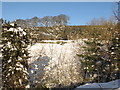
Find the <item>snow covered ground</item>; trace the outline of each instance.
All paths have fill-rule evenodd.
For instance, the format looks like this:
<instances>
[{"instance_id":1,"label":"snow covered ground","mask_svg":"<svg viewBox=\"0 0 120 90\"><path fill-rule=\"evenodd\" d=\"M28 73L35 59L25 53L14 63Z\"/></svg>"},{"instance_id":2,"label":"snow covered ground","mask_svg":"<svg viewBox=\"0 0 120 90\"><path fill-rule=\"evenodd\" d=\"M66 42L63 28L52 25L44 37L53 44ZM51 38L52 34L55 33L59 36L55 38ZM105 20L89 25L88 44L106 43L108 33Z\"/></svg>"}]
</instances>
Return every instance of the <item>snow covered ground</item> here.
<instances>
[{"instance_id":1,"label":"snow covered ground","mask_svg":"<svg viewBox=\"0 0 120 90\"><path fill-rule=\"evenodd\" d=\"M90 89L95 88L97 88L97 90L105 90L103 89L107 90L105 89L110 90L120 90L120 79L112 81L105 83L88 83L84 85L80 86L79 86L73 90L80 90L78 89L82 90L80 89L90 88L88 89L92 88Z\"/></svg>"}]
</instances>

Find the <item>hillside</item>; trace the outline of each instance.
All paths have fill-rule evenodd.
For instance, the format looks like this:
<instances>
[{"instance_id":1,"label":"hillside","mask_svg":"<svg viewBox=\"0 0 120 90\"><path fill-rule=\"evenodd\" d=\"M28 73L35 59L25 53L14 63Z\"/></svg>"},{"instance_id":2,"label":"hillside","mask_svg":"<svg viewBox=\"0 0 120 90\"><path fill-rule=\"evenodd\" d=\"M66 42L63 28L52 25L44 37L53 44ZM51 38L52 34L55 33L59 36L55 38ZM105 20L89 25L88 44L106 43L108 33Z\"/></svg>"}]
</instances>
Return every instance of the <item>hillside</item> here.
<instances>
[{"instance_id":1,"label":"hillside","mask_svg":"<svg viewBox=\"0 0 120 90\"><path fill-rule=\"evenodd\" d=\"M93 36L90 34L98 32L99 33L103 35L103 38L106 37L106 33L107 35L111 35L110 34L113 28L115 28L115 26L108 27L106 26L101 26L97 25L99 26L94 25L96 26L90 25L85 25L81 26L65 26L65 27L61 29L58 27L52 28L53 27L36 27L28 28L28 32L30 33L31 38L33 42L40 42L42 40L74 40L80 38L89 38ZM56 34L54 35L58 37L53 37L52 34ZM50 30L53 30L51 33ZM59 29L57 30L56 28L57 28Z\"/></svg>"}]
</instances>

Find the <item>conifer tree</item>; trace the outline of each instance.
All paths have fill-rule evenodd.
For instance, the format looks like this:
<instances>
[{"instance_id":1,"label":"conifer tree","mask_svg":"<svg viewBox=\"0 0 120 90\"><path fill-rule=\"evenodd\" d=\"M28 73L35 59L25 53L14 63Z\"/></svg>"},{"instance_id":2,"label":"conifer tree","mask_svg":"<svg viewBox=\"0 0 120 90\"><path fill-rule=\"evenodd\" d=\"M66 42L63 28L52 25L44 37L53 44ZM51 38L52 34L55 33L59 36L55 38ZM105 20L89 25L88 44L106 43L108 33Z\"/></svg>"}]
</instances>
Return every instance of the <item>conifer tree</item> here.
<instances>
[{"instance_id":1,"label":"conifer tree","mask_svg":"<svg viewBox=\"0 0 120 90\"><path fill-rule=\"evenodd\" d=\"M120 24L119 22L117 28L113 33L112 38L109 48L108 47L109 51L108 51L111 61L112 64L110 77L113 81L113 79L120 79L120 27L119 29Z\"/></svg>"},{"instance_id":2,"label":"conifer tree","mask_svg":"<svg viewBox=\"0 0 120 90\"><path fill-rule=\"evenodd\" d=\"M83 67L84 75L86 77L83 77L89 81L96 82L105 82L110 81L114 78L110 76L112 75L112 74L115 70L114 71L115 67L114 69L115 65L116 67L115 62L117 62L110 58L107 42L106 44L106 42L108 41L100 38L101 36L100 34L96 32L97 33L92 33L93 38L91 38L86 41L85 40L86 46L87 47L84 47L85 52L81 54L77 55L81 57L82 57L81 62Z\"/></svg>"},{"instance_id":3,"label":"conifer tree","mask_svg":"<svg viewBox=\"0 0 120 90\"><path fill-rule=\"evenodd\" d=\"M27 61L28 57L27 46L29 43L29 42L26 30L24 30L17 26L16 24L12 25L11 25L10 22L7 23L2 26L2 45L3 43L2 52L2 57L3 55L2 64L2 76L3 88L27 88L25 87L29 86L28 73L28 63Z\"/></svg>"}]
</instances>

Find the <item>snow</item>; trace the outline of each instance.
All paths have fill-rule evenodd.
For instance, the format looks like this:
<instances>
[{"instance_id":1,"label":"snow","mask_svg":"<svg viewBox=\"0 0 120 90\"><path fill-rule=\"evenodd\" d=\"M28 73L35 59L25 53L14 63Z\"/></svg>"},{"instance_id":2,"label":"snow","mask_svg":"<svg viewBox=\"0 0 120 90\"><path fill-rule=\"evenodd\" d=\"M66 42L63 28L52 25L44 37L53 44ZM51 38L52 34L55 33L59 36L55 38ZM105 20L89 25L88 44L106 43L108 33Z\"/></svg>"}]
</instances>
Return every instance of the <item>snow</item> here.
<instances>
[{"instance_id":1,"label":"snow","mask_svg":"<svg viewBox=\"0 0 120 90\"><path fill-rule=\"evenodd\" d=\"M104 89L107 88L111 88L115 90L116 88L116 90L120 90L120 79L116 80L104 83L88 83L84 85L80 86L79 86L73 90L77 90L81 88L100 88Z\"/></svg>"},{"instance_id":2,"label":"snow","mask_svg":"<svg viewBox=\"0 0 120 90\"><path fill-rule=\"evenodd\" d=\"M0 53L0 57L2 57L2 53Z\"/></svg>"},{"instance_id":3,"label":"snow","mask_svg":"<svg viewBox=\"0 0 120 90\"><path fill-rule=\"evenodd\" d=\"M11 62L11 58L10 60L9 58L8 63Z\"/></svg>"},{"instance_id":4,"label":"snow","mask_svg":"<svg viewBox=\"0 0 120 90\"><path fill-rule=\"evenodd\" d=\"M20 31L22 31L24 30L20 27L18 27L19 32Z\"/></svg>"},{"instance_id":5,"label":"snow","mask_svg":"<svg viewBox=\"0 0 120 90\"><path fill-rule=\"evenodd\" d=\"M42 40L42 42L51 43L64 42L69 43L74 42L74 40Z\"/></svg>"},{"instance_id":6,"label":"snow","mask_svg":"<svg viewBox=\"0 0 120 90\"><path fill-rule=\"evenodd\" d=\"M10 29L6 31L13 31L17 29L14 28L10 28Z\"/></svg>"},{"instance_id":7,"label":"snow","mask_svg":"<svg viewBox=\"0 0 120 90\"><path fill-rule=\"evenodd\" d=\"M83 41L80 40L75 42L72 40L45 40L41 41L46 43L37 43L30 47L29 45L29 50L28 48L30 54L30 58L31 57L28 62L30 64L35 61L41 57L42 57L42 60L45 60L45 56L46 57L48 61L48 57L53 59L54 62L58 62L56 61L61 57L65 57L63 58L70 60L68 59L74 58L75 54L76 56L75 51L78 47L77 48L78 43L82 43L80 45L82 46L84 44ZM58 44L57 43L57 42L62 42ZM65 44L60 44L63 42Z\"/></svg>"},{"instance_id":8,"label":"snow","mask_svg":"<svg viewBox=\"0 0 120 90\"><path fill-rule=\"evenodd\" d=\"M48 36L50 36L50 34L43 32L41 33Z\"/></svg>"},{"instance_id":9,"label":"snow","mask_svg":"<svg viewBox=\"0 0 120 90\"><path fill-rule=\"evenodd\" d=\"M45 56L52 57L54 59L58 59L58 55L59 57L62 53L62 55L68 55L66 56L70 55L69 56L68 58L72 58L73 56L74 51L73 50L74 46L73 48L74 44L75 43L67 43L63 45L50 43L47 42L57 42L57 40L52 40L54 41L48 40L47 41L45 40L43 41L48 43L36 43L35 45L34 45L29 49L31 58L30 57L29 63L31 63L35 60L36 60L41 56ZM70 40L69 42L71 42Z\"/></svg>"},{"instance_id":10,"label":"snow","mask_svg":"<svg viewBox=\"0 0 120 90\"><path fill-rule=\"evenodd\" d=\"M23 35L26 35L27 33L23 31Z\"/></svg>"},{"instance_id":11,"label":"snow","mask_svg":"<svg viewBox=\"0 0 120 90\"><path fill-rule=\"evenodd\" d=\"M6 31L11 31L16 33L19 32L20 32L20 36L28 34L24 31L23 30L21 27L16 28L18 29L14 28L10 28L10 29ZM13 37L13 36L12 35L12 37Z\"/></svg>"},{"instance_id":12,"label":"snow","mask_svg":"<svg viewBox=\"0 0 120 90\"><path fill-rule=\"evenodd\" d=\"M78 49L76 50L80 49L81 50L80 46L82 46L86 44L81 40L76 41L70 40L45 40L41 43L37 43L30 47L29 45L29 52L31 57L28 62L30 66L30 77L33 77L30 79L34 82L38 82L37 80L48 78L51 80L57 80L58 78L60 84L69 85L69 82L75 83L80 82L80 81L76 75L79 75L79 72L77 70L80 63L77 62L79 61L78 58L76 56L75 50ZM78 90L80 88L116 88L120 87L118 85L120 82L120 80L116 80L114 81L113 81L105 83L88 83L84 85L80 86L79 86L74 90ZM47 82L46 80L46 86L49 88L53 87L51 86L55 86L58 85L48 80ZM36 70L36 75L40 78L35 79L34 76ZM66 42L63 44L57 44L57 42ZM72 72L69 72L69 70L72 70ZM120 88L118 89L115 90L119 90ZM83 39L86 40L88 39ZM45 76L42 75L44 74ZM78 46L79 44L79 48ZM79 70L80 72L80 69Z\"/></svg>"},{"instance_id":13,"label":"snow","mask_svg":"<svg viewBox=\"0 0 120 90\"><path fill-rule=\"evenodd\" d=\"M28 85L24 88L30 88L30 85Z\"/></svg>"},{"instance_id":14,"label":"snow","mask_svg":"<svg viewBox=\"0 0 120 90\"><path fill-rule=\"evenodd\" d=\"M30 68L30 76L32 81L35 82L36 82L36 78L35 80L34 75L35 73L39 78L39 80L42 79L51 78L49 79L48 79L48 82L45 80L48 88L51 88L50 84L51 85L56 86L57 83L54 85L53 85L51 81L49 81L53 79L57 81L58 80L60 84L69 85L71 84L69 83L74 83L79 82L83 79L80 78L81 71L80 68L81 64L76 55L75 50L76 49L77 49L78 42L79 41L75 42L72 40L44 40L44 43L37 43L30 47L29 48L30 57L28 61ZM80 41L82 47L83 42L84 41ZM57 43L57 42L61 42L61 43ZM64 44L61 44L62 42ZM43 76L44 73L44 78ZM36 65L38 66L35 66ZM52 76L49 76L50 75Z\"/></svg>"},{"instance_id":15,"label":"snow","mask_svg":"<svg viewBox=\"0 0 120 90\"><path fill-rule=\"evenodd\" d=\"M14 26L14 23L9 24L12 26Z\"/></svg>"}]
</instances>

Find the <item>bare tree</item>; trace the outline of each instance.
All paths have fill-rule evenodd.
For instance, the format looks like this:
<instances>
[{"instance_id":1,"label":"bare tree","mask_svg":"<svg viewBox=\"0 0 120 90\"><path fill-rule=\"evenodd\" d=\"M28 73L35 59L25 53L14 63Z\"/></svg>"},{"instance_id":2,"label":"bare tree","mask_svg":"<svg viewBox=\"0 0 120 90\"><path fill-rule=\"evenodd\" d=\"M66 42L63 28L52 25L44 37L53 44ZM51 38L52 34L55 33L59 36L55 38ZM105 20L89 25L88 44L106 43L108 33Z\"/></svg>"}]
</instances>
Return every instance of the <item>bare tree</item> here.
<instances>
[{"instance_id":1,"label":"bare tree","mask_svg":"<svg viewBox=\"0 0 120 90\"><path fill-rule=\"evenodd\" d=\"M45 26L48 32L51 36L51 39L61 39L64 37L62 37L64 33L65 27L68 23L68 20L71 19L67 16L63 14L61 14L57 16L47 16L41 19L42 26Z\"/></svg>"},{"instance_id":2,"label":"bare tree","mask_svg":"<svg viewBox=\"0 0 120 90\"><path fill-rule=\"evenodd\" d=\"M52 18L54 17L50 16L46 16L42 18L41 17L40 21L42 25L42 26L49 27L53 26L52 23Z\"/></svg>"},{"instance_id":3,"label":"bare tree","mask_svg":"<svg viewBox=\"0 0 120 90\"><path fill-rule=\"evenodd\" d=\"M99 20L95 18L94 18L89 22L86 24L90 25L99 25Z\"/></svg>"},{"instance_id":4,"label":"bare tree","mask_svg":"<svg viewBox=\"0 0 120 90\"><path fill-rule=\"evenodd\" d=\"M17 19L11 23L16 23L17 25L23 27L21 28L26 28L27 27L26 20L20 19Z\"/></svg>"},{"instance_id":5,"label":"bare tree","mask_svg":"<svg viewBox=\"0 0 120 90\"><path fill-rule=\"evenodd\" d=\"M40 19L38 17L34 17L30 19L27 19L26 21L28 25L26 26L31 27L36 27L40 25Z\"/></svg>"},{"instance_id":6,"label":"bare tree","mask_svg":"<svg viewBox=\"0 0 120 90\"><path fill-rule=\"evenodd\" d=\"M120 21L120 1L118 2L116 2L117 10L115 7L115 10L113 12L115 17L118 21L119 23Z\"/></svg>"},{"instance_id":7,"label":"bare tree","mask_svg":"<svg viewBox=\"0 0 120 90\"><path fill-rule=\"evenodd\" d=\"M40 25L40 19L37 17L32 17L34 18L24 20L22 19L18 19L12 22L15 23L22 27L23 28L25 28L36 27Z\"/></svg>"},{"instance_id":8,"label":"bare tree","mask_svg":"<svg viewBox=\"0 0 120 90\"><path fill-rule=\"evenodd\" d=\"M107 19L103 17L96 19L98 18L93 18L89 23L88 21L88 25L101 25L109 27L112 26L116 25L116 21L114 17L112 16L110 17L108 18L110 19Z\"/></svg>"}]
</instances>

